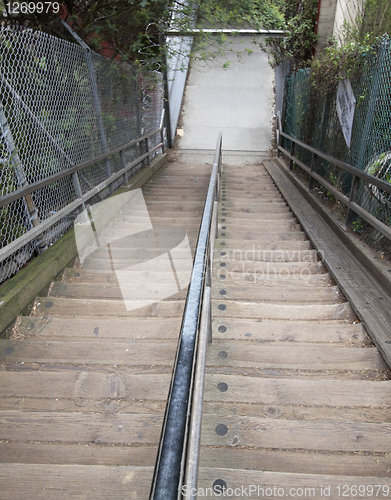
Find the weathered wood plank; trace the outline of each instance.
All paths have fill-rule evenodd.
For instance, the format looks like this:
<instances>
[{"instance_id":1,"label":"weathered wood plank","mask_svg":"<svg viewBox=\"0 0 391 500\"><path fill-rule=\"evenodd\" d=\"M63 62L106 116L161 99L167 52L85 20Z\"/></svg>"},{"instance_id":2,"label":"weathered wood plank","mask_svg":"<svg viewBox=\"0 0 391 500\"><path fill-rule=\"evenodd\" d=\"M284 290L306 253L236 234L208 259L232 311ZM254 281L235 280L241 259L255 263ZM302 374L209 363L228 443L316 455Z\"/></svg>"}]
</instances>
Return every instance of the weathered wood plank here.
<instances>
[{"instance_id":1,"label":"weathered wood plank","mask_svg":"<svg viewBox=\"0 0 391 500\"><path fill-rule=\"evenodd\" d=\"M286 252L286 250L299 250L304 251L303 254L311 255L307 250L312 250L312 247L308 240L267 240L267 241L258 239L256 240L242 240L239 238L233 238L226 240L220 236L216 241L217 247L222 251L231 252L231 254L236 255L238 260L261 260L264 253L269 253L269 250L280 251L283 256ZM220 244L224 241L224 245ZM296 255L293 252L293 257ZM279 260L285 260L284 258Z\"/></svg>"},{"instance_id":2,"label":"weathered wood plank","mask_svg":"<svg viewBox=\"0 0 391 500\"><path fill-rule=\"evenodd\" d=\"M59 499L68 500L72 499L95 500L122 500L126 498L141 500L148 500L153 473L153 467L127 467L70 465L64 466L59 465L3 464L0 470L0 478L2 486L2 494L4 499L21 498L25 500L52 500Z\"/></svg>"},{"instance_id":3,"label":"weathered wood plank","mask_svg":"<svg viewBox=\"0 0 391 500\"><path fill-rule=\"evenodd\" d=\"M224 282L225 286L236 285L243 286L247 284L251 286L257 285L261 287L275 288L294 287L298 289L298 290L303 289L309 290L320 287L328 288L334 285L330 276L326 273L321 274L319 273L308 275L295 273L291 275L287 274L278 274L274 273L264 277L255 275L246 275L242 277L239 273L231 273L226 277ZM216 279L219 277L217 275L221 270L220 262L217 258L214 263L215 269L217 266ZM221 281L217 279L213 285L219 287L221 283ZM83 282L83 279L78 278L71 278L75 281L78 279ZM89 281L89 275L87 274L85 281ZM111 279L108 275L107 280ZM73 275L69 274L70 278Z\"/></svg>"},{"instance_id":4,"label":"weathered wood plank","mask_svg":"<svg viewBox=\"0 0 391 500\"><path fill-rule=\"evenodd\" d=\"M376 348L368 348L364 349L358 348L330 347L330 348L293 345L273 345L256 342L218 340L209 347L207 361L209 365L223 366L246 367L279 368L305 370L326 370L330 369L349 370L383 370L387 368L381 355Z\"/></svg>"},{"instance_id":5,"label":"weathered wood plank","mask_svg":"<svg viewBox=\"0 0 391 500\"><path fill-rule=\"evenodd\" d=\"M219 301L213 299L212 306L212 316L224 318L228 317L232 318L255 319L275 319L300 321L311 320L352 320L355 316L350 306L347 302L339 304L323 305L314 304L306 305L284 304L274 304L250 302L230 301L222 299Z\"/></svg>"},{"instance_id":6,"label":"weathered wood plank","mask_svg":"<svg viewBox=\"0 0 391 500\"><path fill-rule=\"evenodd\" d=\"M133 296L139 299L146 299L153 298L157 293L161 296L166 296L174 300L186 299L187 291L187 287L176 293L172 293L173 288L172 283L175 277L171 274L164 277L161 282L157 281L151 284L146 284L144 279L135 279L133 275L129 281L128 286L124 285L120 287L118 283L101 283L99 287L92 283L72 283L54 282L52 285L48 294L49 297L60 297L78 299L78 298L89 299L113 299L120 300L124 298L127 300Z\"/></svg>"},{"instance_id":7,"label":"weathered wood plank","mask_svg":"<svg viewBox=\"0 0 391 500\"><path fill-rule=\"evenodd\" d=\"M94 342L64 342L57 341L3 340L0 344L0 362L9 362L21 361L31 363L39 363L101 364L106 365L115 363L121 365L164 365L169 366L173 365L177 344L174 339L157 342L130 341L121 343L102 343L98 340Z\"/></svg>"},{"instance_id":8,"label":"weathered wood plank","mask_svg":"<svg viewBox=\"0 0 391 500\"><path fill-rule=\"evenodd\" d=\"M258 242L262 239L273 241L279 241L294 240L301 241L306 240L305 233L296 228L291 229L284 232L278 232L279 228L278 227L273 231L271 226L269 232L267 228L264 232L261 228L257 231L255 227L253 231L249 230L238 233L228 230L230 229L219 231L218 234L218 238L222 240L222 241L239 239L248 240L253 240L254 242ZM262 238L260 235L260 230L262 233Z\"/></svg>"},{"instance_id":9,"label":"weathered wood plank","mask_svg":"<svg viewBox=\"0 0 391 500\"><path fill-rule=\"evenodd\" d=\"M28 415L24 412L4 411L0 413L0 440L23 441L58 442L79 443L118 444L158 445L163 419L163 415L133 414L86 414L43 412L33 412Z\"/></svg>"},{"instance_id":10,"label":"weathered wood plank","mask_svg":"<svg viewBox=\"0 0 391 500\"><path fill-rule=\"evenodd\" d=\"M228 415L241 417L243 415L248 417L278 419L286 421L295 420L299 421L330 422L382 423L388 422L391 412L389 407L343 407L319 406L281 405L233 402L215 402L205 401L203 407L204 413L216 415L218 417L224 418Z\"/></svg>"},{"instance_id":11,"label":"weathered wood plank","mask_svg":"<svg viewBox=\"0 0 391 500\"><path fill-rule=\"evenodd\" d=\"M232 319L227 318L223 320L217 319L213 320L213 338L218 339L257 340L268 342L311 342L316 343L320 342L341 343L345 343L349 345L359 345L369 341L362 324L345 324L338 322L326 322L308 321L301 323L299 329L294 322L288 321L256 321Z\"/></svg>"},{"instance_id":12,"label":"weathered wood plank","mask_svg":"<svg viewBox=\"0 0 391 500\"><path fill-rule=\"evenodd\" d=\"M272 379L226 375L206 374L205 401L242 402L258 404L319 406L372 408L370 407L391 407L391 381L382 381L350 380L346 381L334 380ZM307 356L311 357L313 353L309 352Z\"/></svg>"},{"instance_id":13,"label":"weathered wood plank","mask_svg":"<svg viewBox=\"0 0 391 500\"><path fill-rule=\"evenodd\" d=\"M218 374L221 376L230 375L246 377L253 377L281 379L295 379L334 380L363 380L382 381L389 380L389 373L387 369L379 370L343 370L337 369L317 370L303 370L291 369L283 367L273 368L269 368L261 366L257 367L211 366L206 368L206 372L210 374ZM12 366L5 365L10 369Z\"/></svg>"},{"instance_id":14,"label":"weathered wood plank","mask_svg":"<svg viewBox=\"0 0 391 500\"><path fill-rule=\"evenodd\" d=\"M372 452L389 453L391 424L387 423L322 422L283 420L242 416L232 416L220 417L204 414L201 441L204 446L234 446L257 447L275 449L295 449L342 452Z\"/></svg>"},{"instance_id":15,"label":"weathered wood plank","mask_svg":"<svg viewBox=\"0 0 391 500\"><path fill-rule=\"evenodd\" d=\"M356 476L361 478L368 476L381 476L388 477L391 466L391 458L385 454L369 455L318 453L309 453L297 451L264 450L232 448L227 452L226 448L202 447L200 455L200 467L222 468L248 470L255 470L296 474L321 474L343 476Z\"/></svg>"},{"instance_id":16,"label":"weathered wood plank","mask_svg":"<svg viewBox=\"0 0 391 500\"><path fill-rule=\"evenodd\" d=\"M283 287L270 287L260 284L240 283L232 284L225 282L223 287L217 284L212 287L212 297L217 300L223 297L228 300L270 301L276 303L293 302L302 303L316 303L331 304L340 302L342 296L337 286L329 287L323 287L319 288L313 287L309 289ZM52 288L51 295L54 295ZM62 287L57 286L58 290Z\"/></svg>"},{"instance_id":17,"label":"weathered wood plank","mask_svg":"<svg viewBox=\"0 0 391 500\"><path fill-rule=\"evenodd\" d=\"M39 464L95 465L112 466L134 466L143 467L145 466L154 467L157 451L157 446L151 445L147 446L117 445L112 445L108 446L104 444L94 443L84 444L62 443L61 445L50 443L28 443L12 442L14 443L0 442L0 463Z\"/></svg>"},{"instance_id":18,"label":"weathered wood plank","mask_svg":"<svg viewBox=\"0 0 391 500\"><path fill-rule=\"evenodd\" d=\"M123 301L110 300L86 299L74 299L51 297L37 297L35 308L31 316L54 317L78 316L85 317L94 316L137 317L173 317L182 316L184 308L184 301L180 300L170 300L158 302L145 306L143 301L134 301L134 309L127 311Z\"/></svg>"},{"instance_id":19,"label":"weathered wood plank","mask_svg":"<svg viewBox=\"0 0 391 500\"><path fill-rule=\"evenodd\" d=\"M226 494L231 491L235 494L235 489L238 497L242 496L249 499L269 498L274 500L283 497L290 497L300 496L313 499L317 498L328 497L330 486L330 498L339 498L338 490L342 496L346 484L346 498L350 500L358 498L354 488L363 484L365 488L375 485L380 485L380 490L388 496L389 486L389 477L369 476L365 477L332 475L298 474L254 471L214 468L200 468L198 486L205 496L213 497L213 484L218 479L225 482L227 489ZM220 486L217 490L218 495L223 496L223 491ZM374 487L372 491L378 490Z\"/></svg>"},{"instance_id":20,"label":"weathered wood plank","mask_svg":"<svg viewBox=\"0 0 391 500\"><path fill-rule=\"evenodd\" d=\"M32 340L46 338L45 339L66 341L71 340L76 341L82 339L85 341L88 339L94 341L109 341L113 342L117 339L125 339L129 340L134 339L177 339L179 335L181 322L181 318L101 318L87 319L79 318L65 319L61 318L21 317L17 325L15 332L17 336L21 335Z\"/></svg>"},{"instance_id":21,"label":"weathered wood plank","mask_svg":"<svg viewBox=\"0 0 391 500\"><path fill-rule=\"evenodd\" d=\"M8 371L2 372L0 379L0 385L2 397L52 398L67 399L77 398L84 399L132 399L165 401L167 397L171 373L165 373L133 375L125 373L102 373L98 371L87 371L80 366L79 370L49 371Z\"/></svg>"},{"instance_id":22,"label":"weathered wood plank","mask_svg":"<svg viewBox=\"0 0 391 500\"><path fill-rule=\"evenodd\" d=\"M306 278L314 274L325 274L325 268L322 262L268 262L245 260L226 260L226 266L214 265L214 272L219 276L228 276L235 280L239 280L241 274L243 279L253 280L256 279L275 279L275 276L283 278L297 274ZM231 249L226 247L222 247L220 242L216 241L216 249L221 250L228 253ZM236 250L233 247L232 253Z\"/></svg>"},{"instance_id":23,"label":"weathered wood plank","mask_svg":"<svg viewBox=\"0 0 391 500\"><path fill-rule=\"evenodd\" d=\"M142 399L138 400L123 398L125 399L110 399L104 398L100 399L64 398L59 397L55 398L13 397L4 397L0 399L0 411L41 412L90 413L101 414L112 413L123 414L149 414L164 415L166 400L146 400Z\"/></svg>"}]
</instances>

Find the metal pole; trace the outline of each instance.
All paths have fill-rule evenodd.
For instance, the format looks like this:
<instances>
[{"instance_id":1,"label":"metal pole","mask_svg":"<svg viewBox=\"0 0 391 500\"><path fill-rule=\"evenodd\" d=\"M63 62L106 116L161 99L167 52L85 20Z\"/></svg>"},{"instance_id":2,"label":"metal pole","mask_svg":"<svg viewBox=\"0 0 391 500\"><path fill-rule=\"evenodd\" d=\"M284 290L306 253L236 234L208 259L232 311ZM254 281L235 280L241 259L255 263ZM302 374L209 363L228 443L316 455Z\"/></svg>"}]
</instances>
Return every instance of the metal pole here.
<instances>
[{"instance_id":1,"label":"metal pole","mask_svg":"<svg viewBox=\"0 0 391 500\"><path fill-rule=\"evenodd\" d=\"M120 153L121 168L124 169L126 169L126 166L124 150L123 149ZM128 174L127 170L125 170L124 174L123 175L123 186L127 186L128 184Z\"/></svg>"},{"instance_id":2,"label":"metal pole","mask_svg":"<svg viewBox=\"0 0 391 500\"><path fill-rule=\"evenodd\" d=\"M72 29L65 21L61 20L62 23L84 50L86 57L86 61L88 69L96 117L97 119L102 150L102 154L106 154L108 151L106 134L103 122L102 113L96 80L96 76L92 60L92 51L88 46ZM109 159L104 159L107 178L110 177L112 172ZM112 187L109 186L110 193L112 193Z\"/></svg>"},{"instance_id":3,"label":"metal pole","mask_svg":"<svg viewBox=\"0 0 391 500\"><path fill-rule=\"evenodd\" d=\"M292 170L293 168L293 160L292 158L295 154L295 145L296 145L294 141L291 141L291 145L290 154L291 157L289 163L289 170Z\"/></svg>"},{"instance_id":4,"label":"metal pole","mask_svg":"<svg viewBox=\"0 0 391 500\"><path fill-rule=\"evenodd\" d=\"M351 208L351 203L357 202L356 201L357 193L358 193L359 183L360 180L358 176L354 175L352 180L348 209L346 219L346 227L348 227L352 221L355 215L355 213Z\"/></svg>"},{"instance_id":5,"label":"metal pole","mask_svg":"<svg viewBox=\"0 0 391 500\"><path fill-rule=\"evenodd\" d=\"M162 32L160 32L159 35L160 50L161 58L161 62L163 78L164 92L164 106L165 116L167 135L167 148L171 149L173 145L172 141L171 120L169 101L168 77L167 72L167 61L165 45L165 38Z\"/></svg>"},{"instance_id":6,"label":"metal pole","mask_svg":"<svg viewBox=\"0 0 391 500\"><path fill-rule=\"evenodd\" d=\"M22 187L28 185L20 158L17 152L13 139L4 111L3 107L0 103L0 127L6 143L11 163L13 166L17 180L18 187ZM30 221L34 227L39 226L40 222L37 209L30 194L29 194L24 197L28 209ZM37 252L40 253L44 251L47 247L47 245L43 238L43 233L36 237L37 247Z\"/></svg>"},{"instance_id":7,"label":"metal pole","mask_svg":"<svg viewBox=\"0 0 391 500\"><path fill-rule=\"evenodd\" d=\"M311 172L309 182L308 192L309 191L313 190L313 184L314 180L311 174L315 170L317 162L317 155L314 153L312 153L311 166Z\"/></svg>"}]
</instances>

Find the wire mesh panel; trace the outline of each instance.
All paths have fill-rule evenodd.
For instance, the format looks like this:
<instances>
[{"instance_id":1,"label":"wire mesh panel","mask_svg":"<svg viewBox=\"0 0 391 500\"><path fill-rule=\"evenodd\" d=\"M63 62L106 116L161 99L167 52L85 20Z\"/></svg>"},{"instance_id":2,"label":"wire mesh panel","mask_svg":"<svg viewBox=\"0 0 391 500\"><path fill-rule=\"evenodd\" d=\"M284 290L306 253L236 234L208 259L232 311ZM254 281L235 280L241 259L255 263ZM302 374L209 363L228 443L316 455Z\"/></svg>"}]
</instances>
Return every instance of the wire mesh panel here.
<instances>
[{"instance_id":1,"label":"wire mesh panel","mask_svg":"<svg viewBox=\"0 0 391 500\"><path fill-rule=\"evenodd\" d=\"M291 76L287 81L285 132L330 155L356 167L391 184L391 42L388 37L384 37L374 53L367 56L359 74L350 81L356 101L350 148L347 144L337 111L337 89L323 97L311 83L309 70L301 70ZM373 186L360 181L357 196L357 203L385 224L391 227L391 195ZM318 160L315 171L345 195L349 196L353 176L324 160ZM390 242L380 233L356 217L353 223L353 228L365 236L368 243L374 245L391 257ZM302 161L309 163L308 152L297 148L294 154ZM290 142L285 139L284 146L289 150Z\"/></svg>"},{"instance_id":2,"label":"wire mesh panel","mask_svg":"<svg viewBox=\"0 0 391 500\"><path fill-rule=\"evenodd\" d=\"M159 128L163 106L163 95L160 75L137 72L129 65L107 60L74 44L43 33L21 28L0 27L0 197L12 193L19 188L46 179L50 176L95 158ZM7 246L39 223L49 218L123 168L119 153L78 172L78 180L70 175L51 183L28 196L0 208L0 249ZM0 262L0 281L8 278L32 256L37 242L30 242ZM60 220L43 234L44 245L50 245L68 229L77 213ZM125 162L130 163L146 151L146 143L125 150ZM111 186L99 195L99 200L110 193L123 182L120 176ZM150 148L160 143L158 137L150 140Z\"/></svg>"}]
</instances>

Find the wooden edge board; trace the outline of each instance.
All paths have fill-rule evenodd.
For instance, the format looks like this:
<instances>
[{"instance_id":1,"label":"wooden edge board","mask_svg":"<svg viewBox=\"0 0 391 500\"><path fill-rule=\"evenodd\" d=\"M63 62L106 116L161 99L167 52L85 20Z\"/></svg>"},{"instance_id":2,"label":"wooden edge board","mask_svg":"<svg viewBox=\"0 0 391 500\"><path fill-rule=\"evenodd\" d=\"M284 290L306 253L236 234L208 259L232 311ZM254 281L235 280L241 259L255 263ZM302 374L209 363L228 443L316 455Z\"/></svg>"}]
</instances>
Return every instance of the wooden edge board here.
<instances>
[{"instance_id":1,"label":"wooden edge board","mask_svg":"<svg viewBox=\"0 0 391 500\"><path fill-rule=\"evenodd\" d=\"M12 325L15 319L35 298L77 255L77 248L74 236L73 227L61 238L53 245L18 272L15 276L4 283L0 287L0 338L4 338L8 336ZM161 167L167 163L167 154L158 156L152 163L150 167L145 167L133 177L130 179L128 187L119 189L115 194L120 194L129 190L138 188L144 185Z\"/></svg>"},{"instance_id":2,"label":"wooden edge board","mask_svg":"<svg viewBox=\"0 0 391 500\"><path fill-rule=\"evenodd\" d=\"M319 253L330 274L342 290L357 315L364 324L369 334L390 367L391 367L391 334L389 326L391 322L390 294L388 290L382 288L375 277L365 268L352 252L331 228L321 215L315 211L292 181L288 172L281 166L274 161L264 161L265 167L271 176L290 207L296 216L314 247Z\"/></svg>"}]
</instances>

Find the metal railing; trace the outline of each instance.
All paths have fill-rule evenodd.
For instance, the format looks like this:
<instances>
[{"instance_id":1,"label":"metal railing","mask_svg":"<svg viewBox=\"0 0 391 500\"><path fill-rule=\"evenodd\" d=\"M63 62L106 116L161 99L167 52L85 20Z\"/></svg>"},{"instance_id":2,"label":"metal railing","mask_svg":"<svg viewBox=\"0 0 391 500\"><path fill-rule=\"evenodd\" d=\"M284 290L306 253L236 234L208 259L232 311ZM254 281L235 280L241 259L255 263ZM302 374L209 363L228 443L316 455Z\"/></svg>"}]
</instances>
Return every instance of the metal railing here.
<instances>
[{"instance_id":1,"label":"metal railing","mask_svg":"<svg viewBox=\"0 0 391 500\"><path fill-rule=\"evenodd\" d=\"M349 226L356 214L389 239L391 239L391 228L385 224L357 203L357 194L359 190L360 182L364 182L369 189L375 189L383 191L391 196L391 184L365 172L349 164L339 160L283 132L280 113L277 113L277 140L278 150L289 158L289 169L292 170L294 163L301 168L309 175L309 181L308 190L311 191L315 180L326 189L347 207L346 223L346 227ZM342 170L351 174L351 178L350 193L349 197L344 194L320 175L316 171L316 166L319 158L323 159ZM308 151L312 154L311 165L307 165L295 156L296 145ZM290 151L281 146L281 137L288 139L291 143ZM384 196L384 202L387 203L387 199Z\"/></svg>"},{"instance_id":2,"label":"metal railing","mask_svg":"<svg viewBox=\"0 0 391 500\"><path fill-rule=\"evenodd\" d=\"M149 166L149 160L150 156L160 149L164 152L164 130L163 125L164 121L162 118L162 124L160 128L143 136L129 142L113 150L92 159L56 173L40 181L26 185L6 195L0 197L0 208L4 207L14 202L23 198L27 199L32 194L66 177L72 177L74 182L78 183L78 173L84 169L90 167L119 153L122 168L84 194L79 190L77 199L43 221L37 224L31 229L24 234L7 245L0 249L0 263L28 243L39 238L40 235L66 216L72 213L81 206L84 208L84 204L93 197L105 189L118 178L123 177L122 185L127 185L129 180L129 172L132 168L146 160ZM143 142L146 152L129 163L125 163L125 152L130 148ZM156 135L160 135L161 141L150 150L148 140Z\"/></svg>"},{"instance_id":3,"label":"metal railing","mask_svg":"<svg viewBox=\"0 0 391 500\"><path fill-rule=\"evenodd\" d=\"M153 158L153 148L158 152L162 128L163 92L161 75L156 72L146 72L124 63L108 60L90 50L84 42L68 27L78 44L24 28L1 26L0 31L0 226L0 283L14 275L34 254L39 253L59 239L71 227L79 209L86 202L95 203L110 195L129 177Z\"/></svg>"},{"instance_id":4,"label":"metal railing","mask_svg":"<svg viewBox=\"0 0 391 500\"><path fill-rule=\"evenodd\" d=\"M211 340L211 278L214 247L217 234L217 213L220 188L222 139L221 132L218 138L213 166L199 233L192 274L185 306L178 347L162 431L150 496L150 500L174 500L182 498L192 499L191 490L196 487L197 479L204 380L207 342Z\"/></svg>"}]
</instances>

